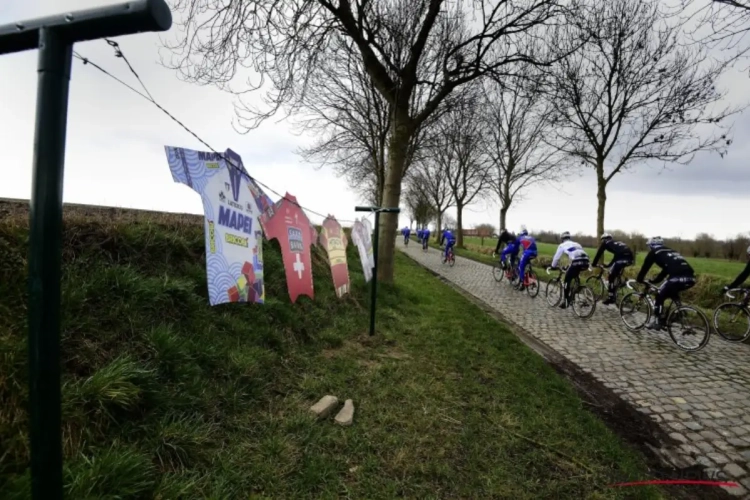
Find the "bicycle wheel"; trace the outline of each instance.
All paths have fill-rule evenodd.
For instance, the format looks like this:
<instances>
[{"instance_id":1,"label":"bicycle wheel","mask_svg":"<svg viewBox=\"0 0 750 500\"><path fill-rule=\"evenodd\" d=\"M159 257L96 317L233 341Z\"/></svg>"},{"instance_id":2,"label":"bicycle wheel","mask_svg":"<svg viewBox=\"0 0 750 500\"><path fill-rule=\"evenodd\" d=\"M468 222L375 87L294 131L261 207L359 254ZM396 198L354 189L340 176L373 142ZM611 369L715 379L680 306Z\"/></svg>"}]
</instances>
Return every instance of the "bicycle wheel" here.
<instances>
[{"instance_id":1,"label":"bicycle wheel","mask_svg":"<svg viewBox=\"0 0 750 500\"><path fill-rule=\"evenodd\" d=\"M545 295L547 303L550 307L555 307L559 305L562 299L563 295L562 285L559 278L557 278L548 282L546 286Z\"/></svg>"},{"instance_id":2,"label":"bicycle wheel","mask_svg":"<svg viewBox=\"0 0 750 500\"><path fill-rule=\"evenodd\" d=\"M608 295L608 291L607 287L605 283L600 277L596 276L591 276L586 280L585 285L587 286L592 290L595 296L598 301L606 299Z\"/></svg>"},{"instance_id":3,"label":"bicycle wheel","mask_svg":"<svg viewBox=\"0 0 750 500\"><path fill-rule=\"evenodd\" d=\"M586 319L590 318L595 313L597 300L594 292L587 285L579 285L572 299L572 307L574 312L579 318Z\"/></svg>"},{"instance_id":4,"label":"bicycle wheel","mask_svg":"<svg viewBox=\"0 0 750 500\"><path fill-rule=\"evenodd\" d=\"M637 292L632 292L625 295L622 299L619 306L620 316L627 328L631 330L640 330L647 324L651 317L652 313L651 306L645 295Z\"/></svg>"},{"instance_id":5,"label":"bicycle wheel","mask_svg":"<svg viewBox=\"0 0 750 500\"><path fill-rule=\"evenodd\" d=\"M455 264L455 256L452 250L451 251L449 255L449 259L448 262L450 267L453 267Z\"/></svg>"},{"instance_id":6,"label":"bicycle wheel","mask_svg":"<svg viewBox=\"0 0 750 500\"><path fill-rule=\"evenodd\" d=\"M741 304L735 303L723 303L715 311L713 317L714 328L723 339L729 342L741 342L750 337L750 311Z\"/></svg>"},{"instance_id":7,"label":"bicycle wheel","mask_svg":"<svg viewBox=\"0 0 750 500\"><path fill-rule=\"evenodd\" d=\"M691 306L681 305L674 308L667 318L667 329L670 336L675 344L682 349L686 351L697 351L706 346L710 338L710 327L708 319L702 312Z\"/></svg>"},{"instance_id":8,"label":"bicycle wheel","mask_svg":"<svg viewBox=\"0 0 750 500\"><path fill-rule=\"evenodd\" d=\"M505 272L502 267L500 263L495 263L492 270L493 276L493 277L497 283L501 282L505 276Z\"/></svg>"},{"instance_id":9,"label":"bicycle wheel","mask_svg":"<svg viewBox=\"0 0 750 500\"><path fill-rule=\"evenodd\" d=\"M527 271L528 283L526 287L526 291L531 298L537 297L539 293L539 285L538 278L533 270L530 267Z\"/></svg>"}]
</instances>

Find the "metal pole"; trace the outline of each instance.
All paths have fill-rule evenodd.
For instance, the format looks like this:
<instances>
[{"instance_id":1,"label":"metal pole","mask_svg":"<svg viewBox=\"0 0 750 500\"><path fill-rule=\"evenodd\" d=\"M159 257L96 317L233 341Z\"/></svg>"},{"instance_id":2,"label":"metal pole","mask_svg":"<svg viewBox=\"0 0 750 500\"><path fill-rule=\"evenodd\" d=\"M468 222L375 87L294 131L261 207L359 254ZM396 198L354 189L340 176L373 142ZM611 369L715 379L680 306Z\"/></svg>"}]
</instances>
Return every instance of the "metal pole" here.
<instances>
[{"instance_id":1,"label":"metal pole","mask_svg":"<svg viewBox=\"0 0 750 500\"><path fill-rule=\"evenodd\" d=\"M377 285L378 257L379 235L379 227L380 211L375 211L374 240L374 246L373 250L374 254L374 262L371 295L370 333L370 336L374 336L375 332L376 303L377 291Z\"/></svg>"},{"instance_id":2,"label":"metal pole","mask_svg":"<svg viewBox=\"0 0 750 500\"><path fill-rule=\"evenodd\" d=\"M67 112L72 55L72 43L62 38L54 29L42 27L39 31L38 82L30 219L29 260L29 307L28 311L29 341L31 456L32 497L38 499L62 499L61 398L60 375L60 280L62 225L62 201Z\"/></svg>"}]
</instances>

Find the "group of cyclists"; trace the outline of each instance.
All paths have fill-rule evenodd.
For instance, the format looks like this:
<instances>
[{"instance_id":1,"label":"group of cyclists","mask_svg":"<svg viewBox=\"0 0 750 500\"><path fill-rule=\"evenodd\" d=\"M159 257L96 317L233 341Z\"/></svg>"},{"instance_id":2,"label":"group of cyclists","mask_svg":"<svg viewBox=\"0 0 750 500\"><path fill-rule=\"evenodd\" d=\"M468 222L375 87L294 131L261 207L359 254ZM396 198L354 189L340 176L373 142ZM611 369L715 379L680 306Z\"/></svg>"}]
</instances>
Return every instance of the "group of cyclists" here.
<instances>
[{"instance_id":1,"label":"group of cyclists","mask_svg":"<svg viewBox=\"0 0 750 500\"><path fill-rule=\"evenodd\" d=\"M583 272L592 267L608 268L608 297L602 304L609 305L616 303L616 284L626 267L633 265L635 261L633 252L626 243L614 239L612 235L605 233L600 238L601 242L592 262L582 245L572 240L570 233L566 231L560 235L560 242L551 264L551 269L557 270L563 255L567 256L568 264L565 270L563 299L559 307L564 309L570 306L571 284ZM666 246L662 238L656 235L646 242L649 251L636 278L637 283L646 283L657 288L652 321L646 326L650 330L660 330L664 323L663 312L664 304L667 299L678 299L680 293L693 287L696 283L695 271L680 253ZM517 265L519 291L525 288L524 274L531 260L538 256L535 238L526 229L522 229L517 236L505 229L501 229L493 257L499 256L502 269ZM445 247L442 254L444 263L456 240L451 230L444 229L440 238L440 245ZM724 287L724 292L737 287L750 277L750 246L747 250L748 262L745 268L732 283ZM424 248L428 245L430 230L425 228L417 231L417 235ZM662 270L653 280L646 280L646 276L654 264ZM603 263L605 251L611 253L612 257L609 263ZM404 228L405 244L410 234L409 228Z\"/></svg>"}]
</instances>

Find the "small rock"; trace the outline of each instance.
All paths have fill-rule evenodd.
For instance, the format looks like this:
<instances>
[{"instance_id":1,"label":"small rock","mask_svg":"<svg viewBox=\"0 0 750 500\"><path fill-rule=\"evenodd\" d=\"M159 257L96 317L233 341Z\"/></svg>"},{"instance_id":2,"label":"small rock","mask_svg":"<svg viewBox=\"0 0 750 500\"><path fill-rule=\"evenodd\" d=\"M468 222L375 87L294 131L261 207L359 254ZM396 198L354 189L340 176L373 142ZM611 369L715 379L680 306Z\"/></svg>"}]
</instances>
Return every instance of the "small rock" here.
<instances>
[{"instance_id":1,"label":"small rock","mask_svg":"<svg viewBox=\"0 0 750 500\"><path fill-rule=\"evenodd\" d=\"M669 434L669 437L681 443L686 443L687 439L681 434L675 432Z\"/></svg>"},{"instance_id":2,"label":"small rock","mask_svg":"<svg viewBox=\"0 0 750 500\"><path fill-rule=\"evenodd\" d=\"M723 455L719 453L715 452L711 452L713 453L707 453L707 457L717 464L722 465L720 464L725 464L728 462L727 458Z\"/></svg>"},{"instance_id":3,"label":"small rock","mask_svg":"<svg viewBox=\"0 0 750 500\"><path fill-rule=\"evenodd\" d=\"M338 405L338 400L336 396L327 395L322 398L314 405L310 409L311 412L321 419L325 418L330 415L334 408Z\"/></svg>"},{"instance_id":4,"label":"small rock","mask_svg":"<svg viewBox=\"0 0 750 500\"><path fill-rule=\"evenodd\" d=\"M735 478L740 478L746 474L745 470L737 464L731 463L724 467L724 471L731 476Z\"/></svg>"},{"instance_id":5,"label":"small rock","mask_svg":"<svg viewBox=\"0 0 750 500\"><path fill-rule=\"evenodd\" d=\"M348 426L352 425L353 421L354 408L352 399L347 399L343 407L339 412L335 418L335 422L340 425L344 426Z\"/></svg>"}]
</instances>

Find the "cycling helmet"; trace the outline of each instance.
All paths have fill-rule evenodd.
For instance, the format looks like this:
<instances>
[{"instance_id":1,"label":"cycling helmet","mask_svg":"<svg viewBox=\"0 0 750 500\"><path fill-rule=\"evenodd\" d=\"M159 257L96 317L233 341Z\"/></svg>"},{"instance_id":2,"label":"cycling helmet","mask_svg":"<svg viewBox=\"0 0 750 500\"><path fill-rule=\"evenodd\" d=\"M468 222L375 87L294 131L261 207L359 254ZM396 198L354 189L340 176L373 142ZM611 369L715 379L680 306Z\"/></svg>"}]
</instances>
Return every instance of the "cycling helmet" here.
<instances>
[{"instance_id":1,"label":"cycling helmet","mask_svg":"<svg viewBox=\"0 0 750 500\"><path fill-rule=\"evenodd\" d=\"M520 230L519 236L526 236L528 235L528 231L524 228Z\"/></svg>"},{"instance_id":2,"label":"cycling helmet","mask_svg":"<svg viewBox=\"0 0 750 500\"><path fill-rule=\"evenodd\" d=\"M570 232L566 231L560 235L560 240L563 241L570 240L571 237Z\"/></svg>"},{"instance_id":3,"label":"cycling helmet","mask_svg":"<svg viewBox=\"0 0 750 500\"><path fill-rule=\"evenodd\" d=\"M601 236L600 240L603 241L607 241L613 239L612 235L608 233L603 233Z\"/></svg>"},{"instance_id":4,"label":"cycling helmet","mask_svg":"<svg viewBox=\"0 0 750 500\"><path fill-rule=\"evenodd\" d=\"M656 236L651 238L647 241L647 246L651 249L653 249L664 246L664 242L662 238L660 236Z\"/></svg>"}]
</instances>

